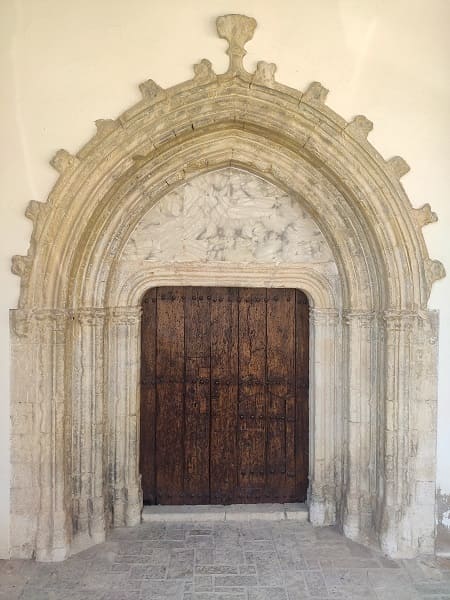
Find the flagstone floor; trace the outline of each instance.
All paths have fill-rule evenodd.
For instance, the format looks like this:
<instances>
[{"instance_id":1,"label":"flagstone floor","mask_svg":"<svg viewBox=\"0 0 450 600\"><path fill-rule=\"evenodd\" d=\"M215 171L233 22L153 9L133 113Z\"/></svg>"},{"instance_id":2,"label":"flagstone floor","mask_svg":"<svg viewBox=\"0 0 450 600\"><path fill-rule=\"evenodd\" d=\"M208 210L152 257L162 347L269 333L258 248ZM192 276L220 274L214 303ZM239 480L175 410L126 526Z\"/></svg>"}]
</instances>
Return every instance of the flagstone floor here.
<instances>
[{"instance_id":1,"label":"flagstone floor","mask_svg":"<svg viewBox=\"0 0 450 600\"><path fill-rule=\"evenodd\" d=\"M305 599L374 600L450 600L450 561L431 557L414 560L393 561L376 552L347 540L333 528L314 528L308 523L285 520L280 522L268 521L193 523L188 524L149 522L133 528L123 528L112 531L108 541L59 563L37 563L33 561L0 561L0 600L301 600Z\"/></svg>"}]
</instances>

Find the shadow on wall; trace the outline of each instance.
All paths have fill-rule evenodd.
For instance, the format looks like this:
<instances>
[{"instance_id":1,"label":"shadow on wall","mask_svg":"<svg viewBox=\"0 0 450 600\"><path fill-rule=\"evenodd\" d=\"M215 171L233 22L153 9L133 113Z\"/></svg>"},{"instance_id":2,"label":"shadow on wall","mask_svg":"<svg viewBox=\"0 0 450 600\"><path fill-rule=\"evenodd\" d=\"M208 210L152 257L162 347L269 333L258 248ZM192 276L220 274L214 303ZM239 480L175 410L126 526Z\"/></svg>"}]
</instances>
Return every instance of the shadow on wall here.
<instances>
[{"instance_id":1,"label":"shadow on wall","mask_svg":"<svg viewBox=\"0 0 450 600\"><path fill-rule=\"evenodd\" d=\"M436 549L436 553L440 555L450 556L450 493L448 494L443 493L439 487L437 493L437 528Z\"/></svg>"}]
</instances>

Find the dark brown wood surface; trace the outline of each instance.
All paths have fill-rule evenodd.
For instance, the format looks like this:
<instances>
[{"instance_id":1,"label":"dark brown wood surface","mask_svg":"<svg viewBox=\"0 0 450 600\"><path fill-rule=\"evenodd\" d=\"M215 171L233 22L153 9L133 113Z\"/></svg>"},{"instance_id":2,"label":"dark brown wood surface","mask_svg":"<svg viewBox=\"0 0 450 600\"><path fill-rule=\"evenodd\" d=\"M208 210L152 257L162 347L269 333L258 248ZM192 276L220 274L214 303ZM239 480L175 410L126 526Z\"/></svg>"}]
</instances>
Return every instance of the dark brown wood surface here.
<instances>
[{"instance_id":1,"label":"dark brown wood surface","mask_svg":"<svg viewBox=\"0 0 450 600\"><path fill-rule=\"evenodd\" d=\"M140 461L144 502L152 504L215 504L305 501L308 479L308 411L309 323L307 298L301 291L288 289L171 287L148 290L143 300L142 337Z\"/></svg>"}]
</instances>

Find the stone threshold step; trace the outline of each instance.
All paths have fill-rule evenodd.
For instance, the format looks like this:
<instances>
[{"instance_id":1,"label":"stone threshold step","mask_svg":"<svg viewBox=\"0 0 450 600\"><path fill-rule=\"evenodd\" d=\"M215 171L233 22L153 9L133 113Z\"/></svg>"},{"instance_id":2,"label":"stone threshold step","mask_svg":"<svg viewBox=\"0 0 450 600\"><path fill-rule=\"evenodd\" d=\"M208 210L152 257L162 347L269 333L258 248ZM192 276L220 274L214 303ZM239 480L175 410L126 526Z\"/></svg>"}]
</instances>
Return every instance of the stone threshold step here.
<instances>
[{"instance_id":1,"label":"stone threshold step","mask_svg":"<svg viewBox=\"0 0 450 600\"><path fill-rule=\"evenodd\" d=\"M236 504L227 506L223 505L197 505L167 506L158 505L154 506L144 506L142 517L144 522L177 521L181 522L221 521L242 521L259 520L272 521L293 520L306 522L308 518L308 511L305 503L287 503L283 504Z\"/></svg>"}]
</instances>

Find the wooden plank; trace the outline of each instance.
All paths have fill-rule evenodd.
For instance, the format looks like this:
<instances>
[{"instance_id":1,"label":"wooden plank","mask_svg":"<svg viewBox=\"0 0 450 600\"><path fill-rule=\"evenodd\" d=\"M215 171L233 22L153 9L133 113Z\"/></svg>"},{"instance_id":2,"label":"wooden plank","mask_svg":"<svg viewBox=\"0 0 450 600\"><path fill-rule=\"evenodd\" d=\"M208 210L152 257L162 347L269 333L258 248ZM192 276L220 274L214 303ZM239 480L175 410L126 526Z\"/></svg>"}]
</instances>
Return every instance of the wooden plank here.
<instances>
[{"instance_id":1,"label":"wooden plank","mask_svg":"<svg viewBox=\"0 0 450 600\"><path fill-rule=\"evenodd\" d=\"M296 294L296 394L296 417L297 421L296 434L296 494L298 501L302 501L306 500L308 482L309 460L309 309L308 300L305 294L297 289Z\"/></svg>"},{"instance_id":2,"label":"wooden plank","mask_svg":"<svg viewBox=\"0 0 450 600\"><path fill-rule=\"evenodd\" d=\"M157 355L156 359L157 421L156 444L156 466L157 502L161 504L183 504L184 426L184 369L185 365L184 354L184 288L170 287L172 288L159 288L157 292Z\"/></svg>"},{"instance_id":3,"label":"wooden plank","mask_svg":"<svg viewBox=\"0 0 450 600\"><path fill-rule=\"evenodd\" d=\"M238 486L235 496L235 502L250 503L267 501L264 496L265 488L265 470L266 422L265 390L266 314L266 291L261 289L241 288L239 292L239 410L238 433L237 441L239 450L238 473Z\"/></svg>"},{"instance_id":4,"label":"wooden plank","mask_svg":"<svg viewBox=\"0 0 450 600\"><path fill-rule=\"evenodd\" d=\"M186 290L185 307L185 413L184 436L184 504L206 504L210 502L209 483L209 477L210 397L210 304L211 292L209 288L193 288Z\"/></svg>"},{"instance_id":5,"label":"wooden plank","mask_svg":"<svg viewBox=\"0 0 450 600\"><path fill-rule=\"evenodd\" d=\"M283 502L291 500L295 492L295 477L287 477L287 467L288 455L291 464L295 454L295 439L290 439L288 444L286 439L287 431L287 419L295 409L295 291L286 289L268 289L267 294L267 454L267 487L272 501Z\"/></svg>"},{"instance_id":6,"label":"wooden plank","mask_svg":"<svg viewBox=\"0 0 450 600\"><path fill-rule=\"evenodd\" d=\"M156 504L156 465L155 461L156 427L156 400L155 377L156 355L156 320L157 316L156 305L156 289L154 288L146 293L143 299L142 308L141 343L141 376L140 427L140 472L142 476L143 503Z\"/></svg>"},{"instance_id":7,"label":"wooden plank","mask_svg":"<svg viewBox=\"0 0 450 600\"><path fill-rule=\"evenodd\" d=\"M234 288L214 288L211 292L211 410L210 484L210 495L212 504L232 504L237 484L237 463L236 434L238 407L238 290Z\"/></svg>"}]
</instances>

